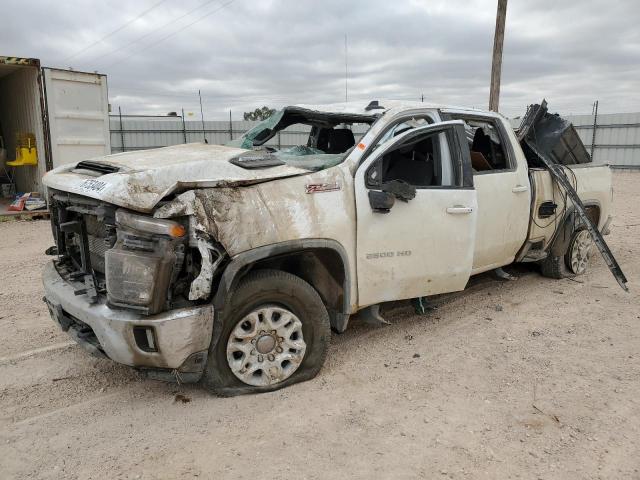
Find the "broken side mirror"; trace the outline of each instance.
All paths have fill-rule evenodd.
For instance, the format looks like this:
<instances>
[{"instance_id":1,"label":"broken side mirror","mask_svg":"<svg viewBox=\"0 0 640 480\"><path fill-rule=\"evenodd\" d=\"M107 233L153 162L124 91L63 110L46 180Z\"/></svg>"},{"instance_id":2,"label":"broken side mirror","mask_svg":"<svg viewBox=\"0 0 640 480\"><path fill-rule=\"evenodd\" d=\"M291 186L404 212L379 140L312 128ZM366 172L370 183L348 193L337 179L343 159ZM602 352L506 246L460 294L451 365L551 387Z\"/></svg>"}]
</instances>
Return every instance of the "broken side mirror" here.
<instances>
[{"instance_id":1,"label":"broken side mirror","mask_svg":"<svg viewBox=\"0 0 640 480\"><path fill-rule=\"evenodd\" d=\"M389 213L395 202L395 197L392 193L383 191L369 190L368 194L370 205L373 211L379 213Z\"/></svg>"},{"instance_id":2,"label":"broken side mirror","mask_svg":"<svg viewBox=\"0 0 640 480\"><path fill-rule=\"evenodd\" d=\"M385 182L381 185L382 191L391 194L396 198L401 201L406 202L415 198L416 194L416 187L403 180L396 180L398 179Z\"/></svg>"}]
</instances>

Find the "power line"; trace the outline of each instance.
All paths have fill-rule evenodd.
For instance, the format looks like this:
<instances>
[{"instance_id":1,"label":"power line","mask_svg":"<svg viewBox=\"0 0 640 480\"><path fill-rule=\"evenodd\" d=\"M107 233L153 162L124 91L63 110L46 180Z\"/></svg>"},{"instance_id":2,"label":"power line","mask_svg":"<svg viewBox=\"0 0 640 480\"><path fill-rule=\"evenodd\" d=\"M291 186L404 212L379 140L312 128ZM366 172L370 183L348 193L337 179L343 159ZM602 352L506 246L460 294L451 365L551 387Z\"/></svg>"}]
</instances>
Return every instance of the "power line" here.
<instances>
[{"instance_id":1,"label":"power line","mask_svg":"<svg viewBox=\"0 0 640 480\"><path fill-rule=\"evenodd\" d=\"M132 19L126 22L119 27L94 42L62 60L64 62L77 56L81 54L115 34L122 30L145 15L159 6L167 0L161 0L148 8Z\"/></svg>"},{"instance_id":2,"label":"power line","mask_svg":"<svg viewBox=\"0 0 640 480\"><path fill-rule=\"evenodd\" d=\"M177 18L173 19L166 23L160 26L155 28L143 35L110 52L100 56L94 59L94 62L103 59L121 51L147 38L156 32L177 22L194 12L218 0L208 0L183 14Z\"/></svg>"},{"instance_id":3,"label":"power line","mask_svg":"<svg viewBox=\"0 0 640 480\"><path fill-rule=\"evenodd\" d=\"M158 44L170 38L186 29L210 16L226 7L236 0L230 0L217 8L202 16L198 18L194 21L173 32L168 35L157 40L138 51L137 52L133 52L129 55L106 66L105 68L109 68L114 65L123 61L137 54L141 53Z\"/></svg>"}]
</instances>

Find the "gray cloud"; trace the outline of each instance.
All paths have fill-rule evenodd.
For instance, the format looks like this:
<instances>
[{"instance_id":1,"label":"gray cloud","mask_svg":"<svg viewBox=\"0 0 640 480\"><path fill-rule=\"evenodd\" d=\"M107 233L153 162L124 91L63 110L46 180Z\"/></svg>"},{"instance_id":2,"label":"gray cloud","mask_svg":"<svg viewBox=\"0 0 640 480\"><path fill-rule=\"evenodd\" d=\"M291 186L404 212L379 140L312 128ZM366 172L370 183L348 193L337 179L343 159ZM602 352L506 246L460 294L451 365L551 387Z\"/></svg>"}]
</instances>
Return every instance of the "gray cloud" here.
<instances>
[{"instance_id":1,"label":"gray cloud","mask_svg":"<svg viewBox=\"0 0 640 480\"><path fill-rule=\"evenodd\" d=\"M157 1L132 2L30 1L3 0L3 28L0 32L1 54L41 58L43 65L104 72L109 76L111 104L127 113L164 114L172 110L199 111L197 91L201 89L207 118L225 118L230 108L239 119L243 111L265 104L275 106L296 103L332 103L344 100L344 34L348 35L349 99L367 101L377 98L418 99L423 92L427 101L482 107L487 105L496 0L454 1L337 1L281 0L261 1L237 0L220 9L229 0L166 2L96 46L69 60L65 59L136 16ZM511 0L508 10L502 81L501 110L508 115L521 114L525 105L547 97L553 109L568 113L590 112L592 102L598 98L603 112L640 110L639 86L640 70L640 6L636 1L588 0L577 2ZM159 41L206 14L206 18L167 39ZM205 5L184 18L175 20L200 5Z\"/></svg>"}]
</instances>

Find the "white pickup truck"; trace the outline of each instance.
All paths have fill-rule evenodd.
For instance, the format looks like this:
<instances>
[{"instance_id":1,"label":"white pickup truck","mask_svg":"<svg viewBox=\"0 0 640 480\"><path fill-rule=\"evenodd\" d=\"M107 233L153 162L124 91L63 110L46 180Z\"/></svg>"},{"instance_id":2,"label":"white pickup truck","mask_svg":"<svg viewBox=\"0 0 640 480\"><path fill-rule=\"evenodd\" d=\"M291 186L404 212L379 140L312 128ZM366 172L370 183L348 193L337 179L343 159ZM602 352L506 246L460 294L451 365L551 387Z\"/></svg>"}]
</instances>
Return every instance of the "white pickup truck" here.
<instances>
[{"instance_id":1,"label":"white pickup truck","mask_svg":"<svg viewBox=\"0 0 640 480\"><path fill-rule=\"evenodd\" d=\"M48 252L57 256L44 270L45 299L55 321L94 354L138 368L155 378L201 383L223 395L274 390L316 376L325 360L331 331L344 332L351 315L386 302L463 290L471 276L516 262L540 262L542 274L558 278L585 272L592 243L571 203L546 170L537 167L531 152L524 152L509 122L496 112L432 106L424 103L375 103L285 107L229 145L190 144L111 155L57 168L45 176L56 245ZM594 225L603 232L611 219L611 175L609 167L578 163L565 168ZM303 129L309 132L307 144L279 149L265 145L279 134ZM556 149L559 162L572 163L565 155ZM367 132L356 139L354 125Z\"/></svg>"}]
</instances>

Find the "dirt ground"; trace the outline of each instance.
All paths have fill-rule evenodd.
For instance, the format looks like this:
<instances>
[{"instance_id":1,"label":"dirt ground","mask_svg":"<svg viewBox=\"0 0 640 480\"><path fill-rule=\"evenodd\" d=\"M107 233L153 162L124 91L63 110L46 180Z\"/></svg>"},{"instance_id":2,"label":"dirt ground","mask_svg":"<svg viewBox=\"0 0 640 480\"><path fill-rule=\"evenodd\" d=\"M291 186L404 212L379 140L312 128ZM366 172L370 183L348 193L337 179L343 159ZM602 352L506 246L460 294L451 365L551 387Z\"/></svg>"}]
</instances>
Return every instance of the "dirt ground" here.
<instances>
[{"instance_id":1,"label":"dirt ground","mask_svg":"<svg viewBox=\"0 0 640 480\"><path fill-rule=\"evenodd\" d=\"M374 328L356 322L344 335L334 335L328 361L318 378L275 393L224 399L215 397L193 386L180 386L142 379L131 369L88 356L53 324L41 299L40 270L48 260L42 252L52 243L48 221L0 222L0 479L170 478L442 478L605 479L640 478L640 261L640 172L614 174L616 218L608 242L629 279L630 294L622 292L599 257L592 259L590 272L576 280L545 280L532 268L516 267L519 280L505 283L483 275L468 291L440 299L438 309L424 317L416 316L405 301L388 307L389 327Z\"/></svg>"}]
</instances>

